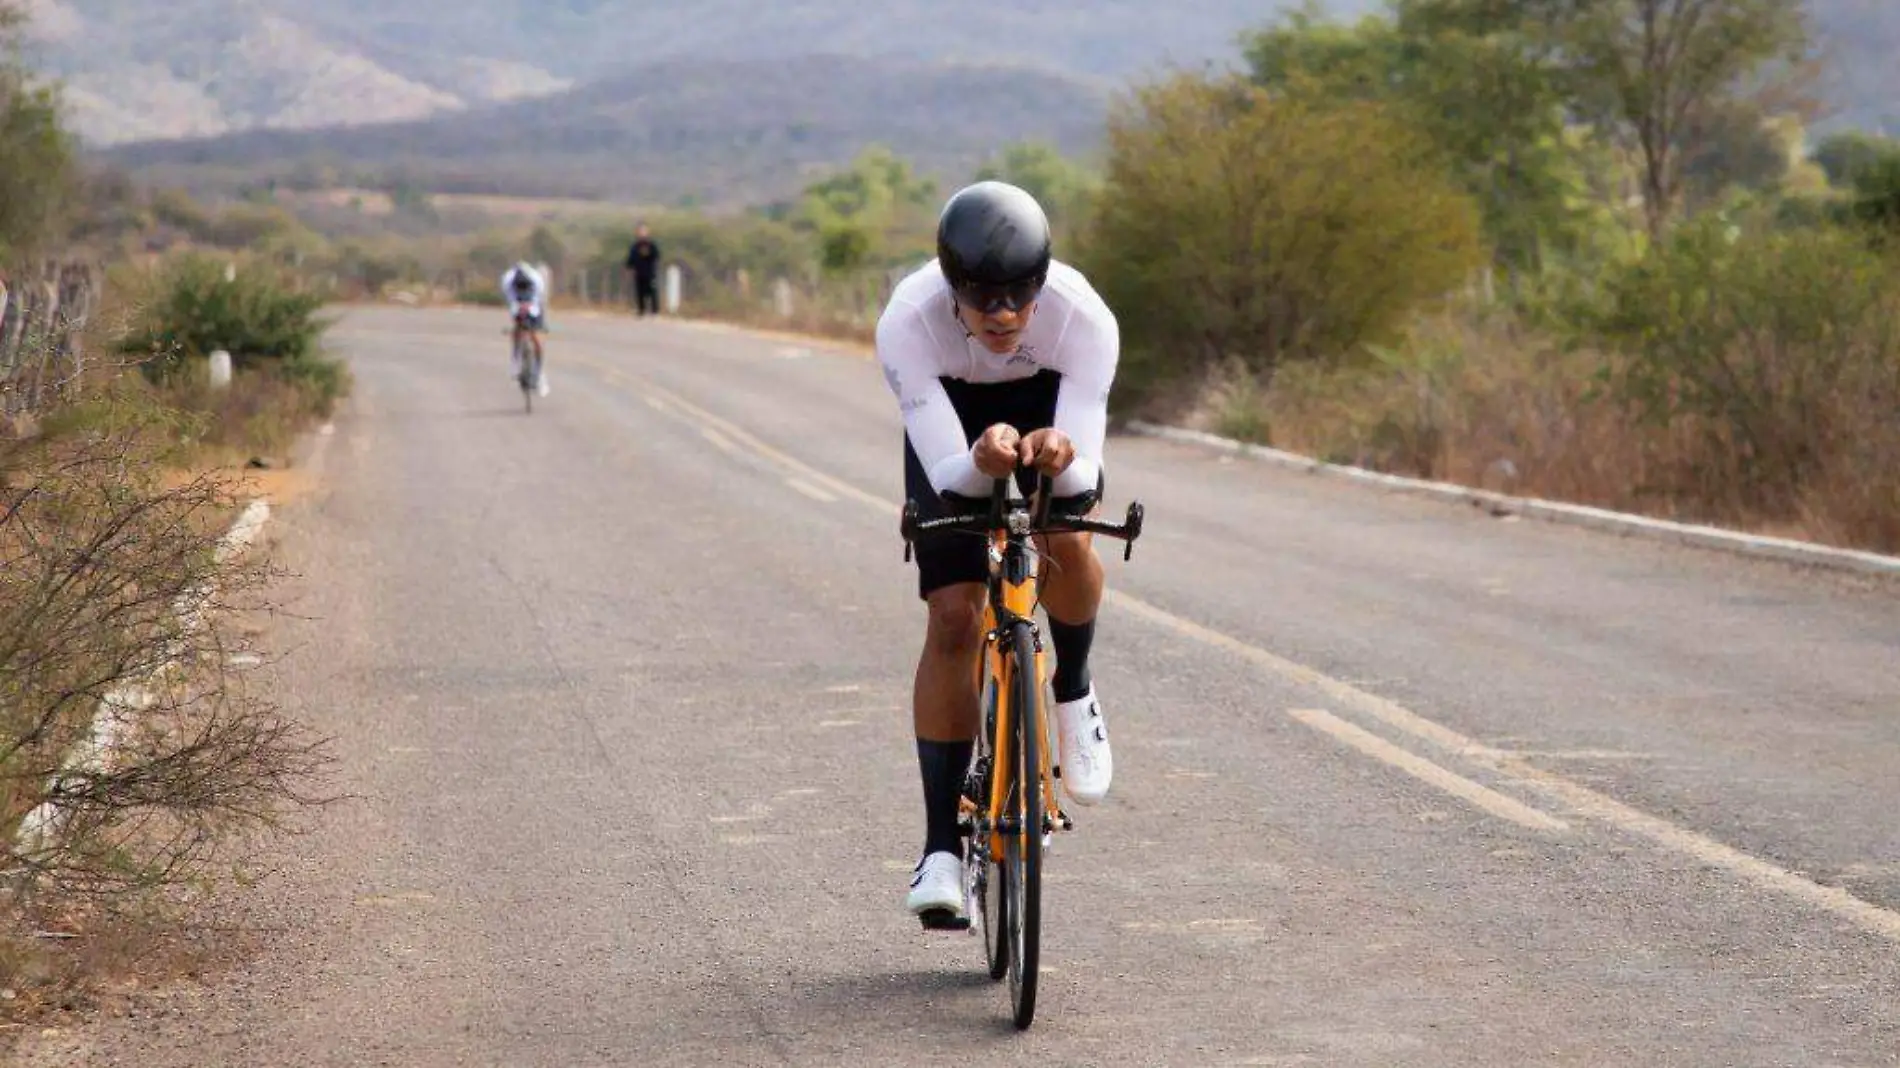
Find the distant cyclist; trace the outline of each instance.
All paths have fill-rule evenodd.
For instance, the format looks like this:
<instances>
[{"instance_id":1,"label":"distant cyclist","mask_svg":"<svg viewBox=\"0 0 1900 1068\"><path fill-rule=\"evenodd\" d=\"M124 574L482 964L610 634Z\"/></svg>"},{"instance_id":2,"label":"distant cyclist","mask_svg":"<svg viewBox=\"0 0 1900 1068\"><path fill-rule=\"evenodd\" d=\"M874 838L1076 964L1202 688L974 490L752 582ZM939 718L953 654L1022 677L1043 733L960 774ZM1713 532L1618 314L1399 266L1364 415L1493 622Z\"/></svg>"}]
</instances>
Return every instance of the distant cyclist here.
<instances>
[{"instance_id":1,"label":"distant cyclist","mask_svg":"<svg viewBox=\"0 0 1900 1068\"><path fill-rule=\"evenodd\" d=\"M511 320L518 324L517 329L527 329L538 364L542 369L538 386L539 395L546 396L549 392L541 333L547 329L547 291L544 276L526 261L518 261L502 277L501 282L504 298L509 308ZM511 344L511 377L518 377L521 371L514 348Z\"/></svg>"},{"instance_id":2,"label":"distant cyclist","mask_svg":"<svg viewBox=\"0 0 1900 1068\"><path fill-rule=\"evenodd\" d=\"M926 518L944 512L940 494L987 498L994 479L1008 477L1021 465L1041 471L1061 513L1089 512L1101 497L1108 396L1119 361L1119 329L1114 315L1078 270L1052 258L1050 226L1039 203L1021 188L998 182L979 182L952 195L940 215L936 259L898 284L876 329L876 352L905 424L905 491ZM979 725L975 662L981 643L988 549L980 538L941 536L918 539L919 594L927 605L926 635L915 678L914 725L925 803L926 839L906 903L912 913L964 914L958 803ZM1088 534L1063 534L1045 539L1050 571L1040 592L1056 663L1052 681L1061 785L1076 804L1096 804L1109 790L1113 767L1107 730L1087 665L1105 576Z\"/></svg>"}]
</instances>

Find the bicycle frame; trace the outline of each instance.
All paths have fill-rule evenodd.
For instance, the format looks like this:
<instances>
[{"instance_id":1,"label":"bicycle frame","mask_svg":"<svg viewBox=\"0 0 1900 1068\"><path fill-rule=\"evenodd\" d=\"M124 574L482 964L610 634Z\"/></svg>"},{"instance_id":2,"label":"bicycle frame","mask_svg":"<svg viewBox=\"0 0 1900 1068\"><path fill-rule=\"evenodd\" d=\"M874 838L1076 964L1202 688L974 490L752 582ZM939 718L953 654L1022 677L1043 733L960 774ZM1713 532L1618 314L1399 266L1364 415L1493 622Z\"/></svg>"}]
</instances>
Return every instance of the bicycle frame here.
<instances>
[{"instance_id":1,"label":"bicycle frame","mask_svg":"<svg viewBox=\"0 0 1900 1068\"><path fill-rule=\"evenodd\" d=\"M1040 485L1033 515L1024 501L1010 498L1011 479L996 479L987 511L920 520L915 501L907 502L901 523L908 562L912 542L920 535L939 531L979 534L987 538L990 566L987 581L984 651L976 664L978 688L991 679L995 682L996 722L983 725L990 733L989 796L974 831L988 836L988 851L993 862L1002 862L1006 835L1074 828L1056 797L1046 717L1046 654L1033 618L1039 599L1040 574L1030 574L1031 539L1043 534L1092 533L1124 539L1128 555L1143 525L1144 511L1139 501L1129 504L1126 524L1116 526L1083 515L1050 516L1051 498L1046 484ZM1033 715L1032 728L1040 739L1037 782L1047 826L1043 828L1014 828L1007 825L1009 776L996 773L1008 765L1014 716ZM1035 648L1034 709L1015 709L1011 683L1013 635L1018 628L1028 628Z\"/></svg>"},{"instance_id":2,"label":"bicycle frame","mask_svg":"<svg viewBox=\"0 0 1900 1068\"><path fill-rule=\"evenodd\" d=\"M984 676L995 682L996 715L991 740L990 797L977 832L988 832L988 848L992 861L1003 861L1006 835L1046 830L1010 827L1007 812L1010 776L995 774L997 768L1011 767L1016 754L1010 749L1015 717L1023 716L1042 743L1039 747L1037 787L1043 798L1042 810L1051 826L1069 830L1074 825L1061 810L1054 792L1043 689L1046 678L1046 654L1033 617L1039 597L1040 574L1030 574L1029 536L1012 530L992 532L989 552L991 563L985 612L985 652L979 659L979 687ZM1015 708L1013 630L1027 627L1035 651L1034 708Z\"/></svg>"}]
</instances>

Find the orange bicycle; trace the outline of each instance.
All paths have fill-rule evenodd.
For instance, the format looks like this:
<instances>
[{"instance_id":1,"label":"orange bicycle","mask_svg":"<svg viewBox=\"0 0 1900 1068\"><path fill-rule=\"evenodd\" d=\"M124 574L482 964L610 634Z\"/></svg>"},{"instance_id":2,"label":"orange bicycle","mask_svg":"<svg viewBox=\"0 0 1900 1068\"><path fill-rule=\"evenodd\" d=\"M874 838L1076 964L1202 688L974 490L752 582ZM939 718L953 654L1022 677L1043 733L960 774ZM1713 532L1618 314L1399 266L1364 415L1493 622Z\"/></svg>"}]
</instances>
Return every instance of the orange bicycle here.
<instances>
[{"instance_id":1,"label":"orange bicycle","mask_svg":"<svg viewBox=\"0 0 1900 1068\"><path fill-rule=\"evenodd\" d=\"M1043 487L1032 514L1027 501L1010 496L1011 479L997 479L987 510L921 520L915 501L906 502L901 524L908 563L912 543L920 535L954 532L986 537L990 543L985 638L977 666L982 694L982 722L962 798L967 914L981 917L989 975L994 981L1009 977L1014 1024L1022 1030L1033 1021L1040 956L1041 873L1044 850L1054 832L1075 828L1056 796L1047 719L1045 650L1035 619L1042 562L1032 541L1039 535L1073 532L1092 533L1125 540L1125 560L1142 528L1145 511L1139 502L1130 503L1122 526L1101 522L1086 515L1049 515L1050 496Z\"/></svg>"}]
</instances>

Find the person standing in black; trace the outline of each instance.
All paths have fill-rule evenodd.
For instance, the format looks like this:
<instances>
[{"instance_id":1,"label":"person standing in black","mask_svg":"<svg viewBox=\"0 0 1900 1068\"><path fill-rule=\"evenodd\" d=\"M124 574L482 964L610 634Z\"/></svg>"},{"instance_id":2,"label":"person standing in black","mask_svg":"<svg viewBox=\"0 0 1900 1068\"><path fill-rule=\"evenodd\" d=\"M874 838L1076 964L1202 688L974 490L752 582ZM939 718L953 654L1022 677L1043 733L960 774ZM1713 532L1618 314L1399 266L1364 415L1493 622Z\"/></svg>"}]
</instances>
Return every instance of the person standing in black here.
<instances>
[{"instance_id":1,"label":"person standing in black","mask_svg":"<svg viewBox=\"0 0 1900 1068\"><path fill-rule=\"evenodd\" d=\"M657 315L659 311L657 280L660 251L657 245L650 237L648 227L644 222L637 227L636 238L629 251L626 267L633 275L638 313L642 317L650 313Z\"/></svg>"}]
</instances>

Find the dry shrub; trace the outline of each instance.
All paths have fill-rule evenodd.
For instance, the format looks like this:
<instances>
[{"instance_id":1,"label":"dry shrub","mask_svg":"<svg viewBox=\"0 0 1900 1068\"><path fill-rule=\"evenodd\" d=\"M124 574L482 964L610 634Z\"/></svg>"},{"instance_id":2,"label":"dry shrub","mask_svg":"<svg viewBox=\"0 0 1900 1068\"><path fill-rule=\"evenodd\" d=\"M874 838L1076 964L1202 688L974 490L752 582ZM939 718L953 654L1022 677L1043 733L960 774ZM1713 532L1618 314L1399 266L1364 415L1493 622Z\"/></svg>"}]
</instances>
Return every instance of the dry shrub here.
<instances>
[{"instance_id":1,"label":"dry shrub","mask_svg":"<svg viewBox=\"0 0 1900 1068\"><path fill-rule=\"evenodd\" d=\"M1821 226L1793 229L1728 227L1719 220L1695 220L1640 262L1609 279L1590 327L1623 353L1607 382L1631 419L1631 433L1672 447L1664 458L1675 497L1706 513L1739 522L1781 525L1873 548L1900 548L1894 505L1900 494L1891 460L1900 447L1895 401L1900 398L1900 274L1864 232Z\"/></svg>"},{"instance_id":2,"label":"dry shrub","mask_svg":"<svg viewBox=\"0 0 1900 1068\"><path fill-rule=\"evenodd\" d=\"M1900 551L1900 358L1889 357L1886 361L1865 361L1856 366L1834 391L1824 418L1829 429L1827 459L1818 475L1803 487L1797 506L1802 526L1817 538L1837 544L1861 546L1889 552Z\"/></svg>"},{"instance_id":3,"label":"dry shrub","mask_svg":"<svg viewBox=\"0 0 1900 1068\"><path fill-rule=\"evenodd\" d=\"M1420 319L1400 347L1378 350L1362 365L1341 369L1312 364L1284 368L1266 397L1243 376L1228 375L1203 407L1199 422L1208 429L1370 469L1689 521L1707 522L1884 551L1900 550L1900 362L1882 343L1884 319L1840 331L1831 377L1824 386L1800 376L1800 405L1789 414L1775 413L1778 376L1762 371L1759 391L1725 390L1723 404L1692 408L1682 403L1681 373L1637 379L1675 404L1666 418L1655 418L1626 393L1634 356L1562 343L1513 319L1465 307ZM1783 450L1796 455L1773 466L1758 461L1763 434L1746 437L1733 413L1761 422L1773 415ZM1748 343L1758 358L1800 359L1799 351L1752 334ZM1770 480L1763 469L1797 473ZM1717 371L1717 381L1742 381Z\"/></svg>"},{"instance_id":4,"label":"dry shrub","mask_svg":"<svg viewBox=\"0 0 1900 1068\"><path fill-rule=\"evenodd\" d=\"M1331 460L1411 476L1465 482L1506 480L1517 490L1609 503L1626 499L1631 487L1607 485L1605 474L1628 472L1635 452L1621 436L1621 419L1594 395L1593 379L1603 357L1586 351L1571 351L1503 316L1488 316L1465 306L1420 318L1399 347L1374 349L1364 363L1344 368L1315 364L1285 370L1263 405L1275 444Z\"/></svg>"},{"instance_id":5,"label":"dry shrub","mask_svg":"<svg viewBox=\"0 0 1900 1068\"><path fill-rule=\"evenodd\" d=\"M247 683L245 665L259 659L236 617L267 610L272 570L262 552L235 552L220 539L239 503L222 476L167 477L167 442L177 441L180 419L133 396L116 395L48 415L39 438L0 443L0 877L0 900L16 923L64 900L113 910L146 902L168 888L214 886L303 803L311 802L327 761L324 746Z\"/></svg>"}]
</instances>

